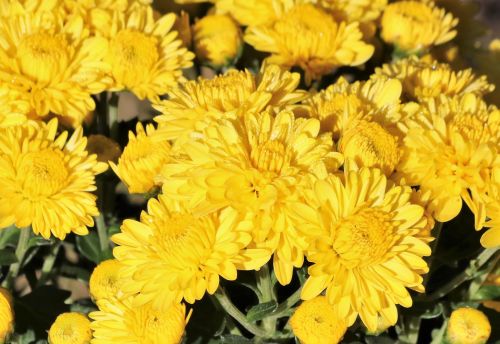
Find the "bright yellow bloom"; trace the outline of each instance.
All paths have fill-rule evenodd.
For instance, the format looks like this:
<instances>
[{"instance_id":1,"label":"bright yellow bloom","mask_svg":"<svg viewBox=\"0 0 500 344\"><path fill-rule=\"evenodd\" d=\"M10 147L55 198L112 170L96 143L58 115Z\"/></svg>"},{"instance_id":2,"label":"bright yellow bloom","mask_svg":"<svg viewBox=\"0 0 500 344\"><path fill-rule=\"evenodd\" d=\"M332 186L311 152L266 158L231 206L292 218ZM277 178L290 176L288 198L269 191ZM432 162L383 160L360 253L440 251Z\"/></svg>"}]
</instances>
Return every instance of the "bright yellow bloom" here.
<instances>
[{"instance_id":1,"label":"bright yellow bloom","mask_svg":"<svg viewBox=\"0 0 500 344\"><path fill-rule=\"evenodd\" d=\"M0 343L4 343L9 335L13 332L14 328L14 318L13 301L12 296L8 290L0 287Z\"/></svg>"},{"instance_id":2,"label":"bright yellow bloom","mask_svg":"<svg viewBox=\"0 0 500 344\"><path fill-rule=\"evenodd\" d=\"M89 286L90 294L94 302L103 299L110 299L116 296L120 288L120 278L119 276L122 265L115 259L110 259L100 263L99 265L94 268L89 280Z\"/></svg>"},{"instance_id":3,"label":"bright yellow bloom","mask_svg":"<svg viewBox=\"0 0 500 344\"><path fill-rule=\"evenodd\" d=\"M495 169L492 174L491 182L488 188L487 195L484 196L484 200L486 204L486 216L488 220L484 225L489 228L483 235L481 238L481 244L487 248L492 248L500 246L500 169Z\"/></svg>"},{"instance_id":4,"label":"bright yellow bloom","mask_svg":"<svg viewBox=\"0 0 500 344\"><path fill-rule=\"evenodd\" d=\"M298 102L308 96L305 91L297 90L300 80L300 74L281 70L277 65L264 65L258 74L254 75L247 70L243 71L231 70L210 80L200 78L196 81L189 81L180 85L169 93L169 99L158 103L154 107L163 114L153 119L159 123L160 127L169 139L186 140L194 130L201 130L211 121L224 117L234 117L238 110L250 112L259 112L268 108L281 109Z\"/></svg>"},{"instance_id":5,"label":"bright yellow bloom","mask_svg":"<svg viewBox=\"0 0 500 344\"><path fill-rule=\"evenodd\" d=\"M303 102L308 106L309 115L320 120L322 131L332 132L334 140L338 140L343 132L354 122L360 120L374 121L385 124L390 123L397 123L401 117L399 113L400 97L402 90L401 83L397 80L385 78L363 82L356 82L349 84L346 79L340 77L337 82L307 99Z\"/></svg>"},{"instance_id":6,"label":"bright yellow bloom","mask_svg":"<svg viewBox=\"0 0 500 344\"><path fill-rule=\"evenodd\" d=\"M152 189L156 184L156 178L164 164L168 161L170 153L170 145L165 134L160 130L156 130L152 124L147 124L145 129L139 121L136 126L136 134L129 132L129 141L118 161L118 165L111 161L109 163L112 169L117 175L127 186L130 193L146 193Z\"/></svg>"},{"instance_id":7,"label":"bright yellow bloom","mask_svg":"<svg viewBox=\"0 0 500 344\"><path fill-rule=\"evenodd\" d=\"M90 326L90 320L85 315L74 312L69 313L64 313L58 316L50 328L48 335L48 340L49 344L90 344L92 337L92 332Z\"/></svg>"},{"instance_id":8,"label":"bright yellow bloom","mask_svg":"<svg viewBox=\"0 0 500 344\"><path fill-rule=\"evenodd\" d=\"M299 339L301 344L338 344L347 330L347 325L345 319L339 317L334 307L330 304L325 296L318 296L310 300L303 301L295 311L290 320L290 324L294 334Z\"/></svg>"},{"instance_id":9,"label":"bright yellow bloom","mask_svg":"<svg viewBox=\"0 0 500 344\"><path fill-rule=\"evenodd\" d=\"M463 199L475 215L475 225L477 230L483 226L486 214L485 203L481 198L490 183L492 171L500 166L500 157L497 152L500 140L500 111L493 106L489 107L478 97L472 94L452 98L444 96L426 101L416 108L416 113L408 119L409 129L404 139L404 155L397 169L400 178L403 178L408 185L419 185L423 192L431 191L429 209L437 221L445 222L454 218L460 211Z\"/></svg>"},{"instance_id":10,"label":"bright yellow bloom","mask_svg":"<svg viewBox=\"0 0 500 344\"><path fill-rule=\"evenodd\" d=\"M319 0L318 3L324 8L331 12L337 20L341 21L354 22L354 21L365 22L374 21L378 19L387 5L388 0L359 0L355 1L349 0Z\"/></svg>"},{"instance_id":11,"label":"bright yellow bloom","mask_svg":"<svg viewBox=\"0 0 500 344\"><path fill-rule=\"evenodd\" d=\"M93 216L97 216L96 196L91 192L95 190L95 175L107 170L107 164L96 161L96 155L89 155L85 149L86 139L82 133L82 128L78 127L68 140L68 133L64 132L56 138L57 120L53 119L47 125L39 123L0 129L0 197L0 229L14 224L18 227L32 226L34 232L48 239L52 235L62 240L70 231L83 236L89 233L87 227L93 226Z\"/></svg>"},{"instance_id":12,"label":"bright yellow bloom","mask_svg":"<svg viewBox=\"0 0 500 344\"><path fill-rule=\"evenodd\" d=\"M164 94L178 82L182 79L182 68L191 67L194 55L183 47L176 31L171 30L176 18L174 14L170 13L155 20L152 7L136 8L129 13L119 12L114 12L113 17L109 20L102 19L97 25L97 32L105 37L109 38L109 48L104 59L111 67L111 75L114 81L112 87L114 91L128 89L141 99L147 98L151 100L158 100L160 95Z\"/></svg>"},{"instance_id":13,"label":"bright yellow bloom","mask_svg":"<svg viewBox=\"0 0 500 344\"><path fill-rule=\"evenodd\" d=\"M388 5L385 10L381 22L382 26L381 37L388 43L394 44L398 49L403 50L409 53L422 51L435 45L439 45L447 42L454 38L457 32L453 28L458 24L458 20L444 10L436 7L432 1L398 1Z\"/></svg>"},{"instance_id":14,"label":"bright yellow bloom","mask_svg":"<svg viewBox=\"0 0 500 344\"><path fill-rule=\"evenodd\" d=\"M428 272L427 264L421 257L430 255L431 251L428 245L418 237L426 223L423 208L409 202L412 191L409 187L391 186L380 170L363 168L356 171L346 171L344 179L331 175L324 180L316 180L303 189L305 202L298 202L290 207L292 215L303 234L311 238L306 257L312 264L308 270L310 276L303 286L301 297L305 300L313 299L326 289L326 296L329 302L337 307L339 319L345 319L349 327L359 316L370 332L376 331L379 314L389 324L395 324L398 316L396 304L406 307L412 306L412 299L406 288L420 292L424 291L421 274Z\"/></svg>"},{"instance_id":15,"label":"bright yellow bloom","mask_svg":"<svg viewBox=\"0 0 500 344\"><path fill-rule=\"evenodd\" d=\"M61 116L73 125L78 126L89 111L96 107L91 95L103 91L111 81L106 76L106 65L101 61L107 48L106 40L90 36L83 24L83 18L77 15L64 19L62 13L55 11L46 11L14 16L1 20L0 26L0 88L10 88L19 93L21 99L29 102L29 114L34 117L43 117L51 113Z\"/></svg>"},{"instance_id":16,"label":"bright yellow bloom","mask_svg":"<svg viewBox=\"0 0 500 344\"><path fill-rule=\"evenodd\" d=\"M486 76L477 77L472 71L472 69L467 69L456 72L447 64L435 61L429 62L412 57L388 64L376 69L374 77L375 79L381 76L400 79L402 83L405 95L410 99L417 100L422 100L428 97L437 97L443 94L448 96L461 95L468 93L472 93L481 96L494 90L495 86L488 83Z\"/></svg>"},{"instance_id":17,"label":"bright yellow bloom","mask_svg":"<svg viewBox=\"0 0 500 344\"><path fill-rule=\"evenodd\" d=\"M362 41L362 35L357 22L346 24L345 22L337 23L332 16L321 9L310 4L295 5L275 21L269 24L257 26L250 26L245 33L245 41L257 50L271 53L271 56L266 59L268 63L277 64L289 68L293 66L298 66L304 70L306 83L310 83L314 79L318 79L323 75L329 73L339 66L355 66L363 64L373 55L374 47Z\"/></svg>"},{"instance_id":18,"label":"bright yellow bloom","mask_svg":"<svg viewBox=\"0 0 500 344\"><path fill-rule=\"evenodd\" d=\"M252 235L255 246L266 248L274 252L274 270L279 281L283 284L289 283L292 277L293 267L300 267L303 263L303 251L306 244L286 216L287 200L294 197L296 187L306 176L316 173L320 175L326 174L326 169L337 170L342 159L339 153L332 152L332 140L329 134L319 135L319 122L315 119L295 118L291 111L283 111L275 115L265 112L257 114L247 113L239 121L221 120L206 129L198 135L199 139L184 143L180 149L179 156L183 157L166 166L163 172L165 180L164 191L171 197L185 197L201 212L209 211L230 205L242 214L249 214L253 217Z\"/></svg>"},{"instance_id":19,"label":"bright yellow bloom","mask_svg":"<svg viewBox=\"0 0 500 344\"><path fill-rule=\"evenodd\" d=\"M488 49L493 52L500 52L500 39L498 38L496 38L491 41L488 46Z\"/></svg>"},{"instance_id":20,"label":"bright yellow bloom","mask_svg":"<svg viewBox=\"0 0 500 344\"><path fill-rule=\"evenodd\" d=\"M491 332L491 326L488 319L484 313L476 309L464 307L463 308L459 308L453 311L448 321L447 330L447 338L451 344L483 344L487 342Z\"/></svg>"},{"instance_id":21,"label":"bright yellow bloom","mask_svg":"<svg viewBox=\"0 0 500 344\"><path fill-rule=\"evenodd\" d=\"M226 15L208 15L194 23L193 30L195 51L198 58L201 61L217 68L232 64L239 56L243 47L242 34L238 25L234 22L232 18Z\"/></svg>"},{"instance_id":22,"label":"bright yellow bloom","mask_svg":"<svg viewBox=\"0 0 500 344\"><path fill-rule=\"evenodd\" d=\"M260 25L267 24L277 19L283 6L283 0L215 0L215 2L217 13L230 14L239 24L243 26ZM181 2L183 0L177 0L177 2Z\"/></svg>"},{"instance_id":23,"label":"bright yellow bloom","mask_svg":"<svg viewBox=\"0 0 500 344\"><path fill-rule=\"evenodd\" d=\"M31 12L32 13L36 12L51 11L57 8L59 4L60 0L0 0L0 16L5 18L24 14Z\"/></svg>"},{"instance_id":24,"label":"bright yellow bloom","mask_svg":"<svg viewBox=\"0 0 500 344\"><path fill-rule=\"evenodd\" d=\"M123 264L122 277L127 278L127 282L121 286L125 294L135 295L135 305L152 303L154 307L160 308L184 300L191 303L201 299L207 291L211 295L218 289L220 276L230 281L236 279L238 269L252 270L260 268L270 257L268 250L246 249L251 241L251 223L246 219L240 218L235 210L229 208L205 215L198 215L184 202L177 202L164 195L160 195L157 199L151 199L148 203L148 212L141 213L141 221L125 220L122 225L120 234L114 235L112 239L118 246L114 250L114 256Z\"/></svg>"},{"instance_id":25,"label":"bright yellow bloom","mask_svg":"<svg viewBox=\"0 0 500 344\"><path fill-rule=\"evenodd\" d=\"M94 332L91 344L180 344L188 319L185 315L185 308L184 304L175 303L165 308L155 309L149 304L136 307L130 298L125 299L103 299L97 302L99 310L89 314L90 318L94 320L90 325Z\"/></svg>"},{"instance_id":26,"label":"bright yellow bloom","mask_svg":"<svg viewBox=\"0 0 500 344\"><path fill-rule=\"evenodd\" d=\"M16 91L5 88L0 88L0 128L16 125L22 124L26 122L27 120L26 114L29 112L30 106L29 102L21 98L21 93Z\"/></svg>"}]
</instances>

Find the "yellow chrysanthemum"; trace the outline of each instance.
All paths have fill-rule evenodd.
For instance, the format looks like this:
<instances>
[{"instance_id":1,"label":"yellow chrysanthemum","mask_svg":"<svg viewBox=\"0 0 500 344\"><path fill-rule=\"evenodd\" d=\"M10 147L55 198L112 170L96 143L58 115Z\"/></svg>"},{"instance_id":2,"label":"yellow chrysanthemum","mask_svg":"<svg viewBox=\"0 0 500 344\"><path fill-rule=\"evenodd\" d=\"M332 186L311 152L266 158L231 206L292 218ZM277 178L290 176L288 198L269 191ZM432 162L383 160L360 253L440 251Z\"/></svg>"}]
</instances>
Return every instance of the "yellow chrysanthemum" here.
<instances>
[{"instance_id":1,"label":"yellow chrysanthemum","mask_svg":"<svg viewBox=\"0 0 500 344\"><path fill-rule=\"evenodd\" d=\"M258 26L250 26L246 31L244 39L257 50L271 53L271 57L266 58L267 62L277 64L289 68L297 65L305 71L305 80L308 84L313 80L331 72L335 68L341 66L355 66L363 64L373 55L374 47L362 41L362 35L357 22L346 24L345 22L337 23L332 16L321 9L310 4L301 4L293 7L272 23Z\"/></svg>"},{"instance_id":2,"label":"yellow chrysanthemum","mask_svg":"<svg viewBox=\"0 0 500 344\"><path fill-rule=\"evenodd\" d=\"M400 79L402 83L404 92L407 97L412 100L422 100L428 97L437 97L443 94L450 96L472 93L481 96L494 90L495 86L488 83L486 76L477 77L470 69L463 70L456 72L447 64L435 61L429 62L412 57L388 64L376 69L374 79L381 76Z\"/></svg>"},{"instance_id":3,"label":"yellow chrysanthemum","mask_svg":"<svg viewBox=\"0 0 500 344\"><path fill-rule=\"evenodd\" d=\"M458 24L458 20L444 10L439 8L431 1L399 1L390 4L386 7L381 21L382 29L381 36L386 42L394 44L399 49L408 52L418 52L428 48L434 45L439 45L447 42L454 38L457 32L453 28Z\"/></svg>"},{"instance_id":4,"label":"yellow chrysanthemum","mask_svg":"<svg viewBox=\"0 0 500 344\"><path fill-rule=\"evenodd\" d=\"M492 174L491 182L488 186L487 195L483 196L486 206L486 216L488 220L484 225L489 228L481 237L481 244L487 248L492 248L500 246L500 169L495 169Z\"/></svg>"},{"instance_id":5,"label":"yellow chrysanthemum","mask_svg":"<svg viewBox=\"0 0 500 344\"><path fill-rule=\"evenodd\" d=\"M388 0L359 0L355 1L349 0L319 0L318 3L327 10L331 11L335 18L340 21L354 22L355 21L363 22L374 21L378 19L387 5Z\"/></svg>"},{"instance_id":6,"label":"yellow chrysanthemum","mask_svg":"<svg viewBox=\"0 0 500 344\"><path fill-rule=\"evenodd\" d=\"M361 168L360 170L345 171L345 179L331 175L324 180L316 180L304 189L305 202L298 202L290 207L292 215L303 234L311 238L311 244L307 250L307 258L312 264L308 270L310 276L303 286L301 297L306 301L318 296L324 289L329 302L337 307L339 318L346 321L348 326L352 325L358 315L369 330L374 332L377 328L379 314L390 324L395 324L397 320L397 304L407 307L412 306L412 299L406 288L424 292L421 274L428 272L427 264L421 257L430 255L431 251L428 245L417 237L426 223L423 207L410 203L411 187L389 186L387 179L378 169Z\"/></svg>"},{"instance_id":7,"label":"yellow chrysanthemum","mask_svg":"<svg viewBox=\"0 0 500 344\"><path fill-rule=\"evenodd\" d=\"M237 111L243 109L243 112L260 112L267 108L280 109L298 102L307 96L307 92L297 90L301 75L281 70L277 65L264 65L258 74L254 75L247 70L243 71L231 70L210 80L201 78L196 81L189 81L180 85L169 93L169 99L153 106L163 114L154 118L168 138L182 141L188 139L191 132L201 129L215 119L223 117L234 117Z\"/></svg>"},{"instance_id":8,"label":"yellow chrysanthemum","mask_svg":"<svg viewBox=\"0 0 500 344\"><path fill-rule=\"evenodd\" d=\"M116 297L121 285L119 276L122 265L115 259L110 259L100 263L99 265L94 268L89 280L89 288L90 294L93 300L96 301L103 299L111 299L112 297Z\"/></svg>"},{"instance_id":9,"label":"yellow chrysanthemum","mask_svg":"<svg viewBox=\"0 0 500 344\"><path fill-rule=\"evenodd\" d=\"M318 296L312 299L302 302L290 319L290 324L294 334L299 339L301 344L338 344L347 330L347 325L345 319L339 317L334 306L330 304L325 296Z\"/></svg>"},{"instance_id":10,"label":"yellow chrysanthemum","mask_svg":"<svg viewBox=\"0 0 500 344\"><path fill-rule=\"evenodd\" d=\"M280 13L279 11L283 5L283 0L215 0L216 9L218 13L230 14L240 25L246 26L267 24L277 19ZM176 0L179 2L187 0Z\"/></svg>"},{"instance_id":11,"label":"yellow chrysanthemum","mask_svg":"<svg viewBox=\"0 0 500 344\"><path fill-rule=\"evenodd\" d=\"M111 75L113 79L112 90L128 89L141 99L147 98L151 100L158 100L160 95L167 93L182 77L182 68L191 67L194 55L182 46L182 41L177 38L178 34L172 28L176 18L174 14L170 13L155 20L152 8L148 6L136 9L128 13L116 11L110 20L101 19L97 26L97 32L109 39L109 48L104 59L111 67Z\"/></svg>"},{"instance_id":12,"label":"yellow chrysanthemum","mask_svg":"<svg viewBox=\"0 0 500 344\"><path fill-rule=\"evenodd\" d=\"M356 82L349 84L346 79L340 78L336 83L321 91L304 101L304 103L308 108L309 115L320 120L322 131L332 132L334 140L338 140L343 132L349 127L351 123L360 120L364 120L375 121L381 123L397 123L401 117L399 113L400 97L402 90L402 84L397 80L385 78L363 82Z\"/></svg>"},{"instance_id":13,"label":"yellow chrysanthemum","mask_svg":"<svg viewBox=\"0 0 500 344\"><path fill-rule=\"evenodd\" d=\"M42 11L4 18L0 23L0 88L9 88L20 94L21 99L29 103L29 114L33 117L43 117L51 113L61 116L68 122L75 126L79 125L88 112L96 107L91 95L103 91L110 82L106 76L106 65L101 61L107 48L106 39L91 37L83 24L83 18L76 15L64 19L59 11Z\"/></svg>"},{"instance_id":14,"label":"yellow chrysanthemum","mask_svg":"<svg viewBox=\"0 0 500 344\"><path fill-rule=\"evenodd\" d=\"M16 125L22 124L26 122L27 120L26 114L29 112L30 108L29 102L21 98L21 93L16 91L5 88L0 88L0 128Z\"/></svg>"},{"instance_id":15,"label":"yellow chrysanthemum","mask_svg":"<svg viewBox=\"0 0 500 344\"><path fill-rule=\"evenodd\" d=\"M448 322L447 329L447 338L450 344L486 344L491 333L491 326L488 319L484 313L476 309L464 307L463 308L459 308L453 311Z\"/></svg>"},{"instance_id":16,"label":"yellow chrysanthemum","mask_svg":"<svg viewBox=\"0 0 500 344\"><path fill-rule=\"evenodd\" d=\"M90 344L92 337L92 332L90 326L90 320L85 315L74 312L69 313L64 313L58 316L50 328L48 335L48 340L49 344Z\"/></svg>"},{"instance_id":17,"label":"yellow chrysanthemum","mask_svg":"<svg viewBox=\"0 0 500 344\"><path fill-rule=\"evenodd\" d=\"M56 138L57 120L53 119L47 125L39 123L0 129L0 197L0 229L14 224L18 227L32 226L34 232L48 239L51 234L60 239L64 239L67 234L71 232L81 235L89 234L87 227L93 226L93 216L99 215L96 205L96 196L91 192L95 190L95 175L107 170L106 163L96 162L96 155L89 155L85 149L87 140L82 134L82 128L78 127L68 140L68 133L64 132Z\"/></svg>"},{"instance_id":18,"label":"yellow chrysanthemum","mask_svg":"<svg viewBox=\"0 0 500 344\"><path fill-rule=\"evenodd\" d=\"M8 290L0 287L0 343L4 343L9 335L13 332L14 328L14 318L13 303L12 296Z\"/></svg>"},{"instance_id":19,"label":"yellow chrysanthemum","mask_svg":"<svg viewBox=\"0 0 500 344\"><path fill-rule=\"evenodd\" d=\"M238 25L234 22L232 18L226 15L207 15L195 23L193 27L194 43L196 54L199 60L217 68L232 64L237 59L243 49L242 34Z\"/></svg>"},{"instance_id":20,"label":"yellow chrysanthemum","mask_svg":"<svg viewBox=\"0 0 500 344\"><path fill-rule=\"evenodd\" d=\"M32 13L36 12L51 11L57 8L61 0L0 0L0 17L8 17L25 14L30 12Z\"/></svg>"},{"instance_id":21,"label":"yellow chrysanthemum","mask_svg":"<svg viewBox=\"0 0 500 344\"><path fill-rule=\"evenodd\" d=\"M169 159L171 148L166 136L162 130L156 130L152 124L147 124L145 129L139 121L136 126L136 135L131 130L129 133L129 141L118 161L117 165L111 161L109 163L112 169L117 175L127 186L130 193L146 193L152 189L156 184L156 178L162 167Z\"/></svg>"},{"instance_id":22,"label":"yellow chrysanthemum","mask_svg":"<svg viewBox=\"0 0 500 344\"><path fill-rule=\"evenodd\" d=\"M127 294L136 295L135 300L136 305L151 303L156 307L163 307L182 300L192 303L202 298L207 291L211 295L218 289L220 276L230 281L237 278L237 269L251 270L260 268L269 258L269 251L261 249L245 249L251 243L251 222L240 218L235 210L229 208L205 215L197 215L183 202L174 201L162 194L157 199L151 199L148 203L148 212L141 213L141 222L126 219L122 225L120 234L113 236L112 240L119 246L114 249L114 256L123 264L122 275L128 282L122 285L122 290Z\"/></svg>"},{"instance_id":23,"label":"yellow chrysanthemum","mask_svg":"<svg viewBox=\"0 0 500 344\"><path fill-rule=\"evenodd\" d=\"M475 225L477 230L483 226L485 218L485 203L481 198L490 182L492 171L500 166L500 157L497 152L500 140L500 111L493 106L489 107L478 97L472 94L462 96L450 97L443 96L436 99L430 99L416 108L417 112L407 120L409 129L404 139L404 154L397 169L400 177L410 185L419 185L421 190L431 192L430 202L428 208L439 222L449 221L460 212L463 199L475 215Z\"/></svg>"},{"instance_id":24,"label":"yellow chrysanthemum","mask_svg":"<svg viewBox=\"0 0 500 344\"><path fill-rule=\"evenodd\" d=\"M314 173L325 174L327 168L336 170L341 163L341 155L332 151L332 140L329 134L319 135L319 122L315 119L295 118L291 111L283 111L274 116L267 112L256 114L248 113L238 121L222 120L200 132L199 139L182 145L179 155L187 158L177 160L166 166L163 172L165 180L164 191L171 197L184 197L197 207L198 211L205 212L227 206L235 208L242 214L252 214L253 221L252 234L255 247L269 248L274 253L274 270L279 281L283 284L289 283L292 277L293 266L300 267L303 263L303 250L306 244L286 216L287 199L294 197L295 189L304 177Z\"/></svg>"},{"instance_id":25,"label":"yellow chrysanthemum","mask_svg":"<svg viewBox=\"0 0 500 344\"><path fill-rule=\"evenodd\" d=\"M116 299L109 300L105 298L97 302L99 310L89 314L90 318L94 320L91 324L93 335L92 344L179 344L183 336L184 330L188 320L185 315L185 305L177 303L164 308L156 309L147 304L140 306L135 306L130 298L120 300Z\"/></svg>"}]
</instances>

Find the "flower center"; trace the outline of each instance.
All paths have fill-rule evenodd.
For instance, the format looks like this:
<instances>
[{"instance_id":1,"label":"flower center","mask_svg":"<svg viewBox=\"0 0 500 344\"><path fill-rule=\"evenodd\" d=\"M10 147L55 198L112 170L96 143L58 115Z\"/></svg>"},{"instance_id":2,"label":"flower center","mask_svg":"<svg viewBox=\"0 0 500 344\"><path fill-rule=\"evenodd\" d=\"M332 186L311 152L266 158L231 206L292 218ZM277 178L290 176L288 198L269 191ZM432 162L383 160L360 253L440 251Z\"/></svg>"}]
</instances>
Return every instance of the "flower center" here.
<instances>
[{"instance_id":1,"label":"flower center","mask_svg":"<svg viewBox=\"0 0 500 344\"><path fill-rule=\"evenodd\" d=\"M141 343L177 343L182 335L185 323L184 322L184 310L180 304L175 304L170 307L165 309L159 310L153 308L149 305L142 306L138 309L132 309L127 312L132 319L134 323L130 324L131 328L136 330L135 334Z\"/></svg>"},{"instance_id":2,"label":"flower center","mask_svg":"<svg viewBox=\"0 0 500 344\"><path fill-rule=\"evenodd\" d=\"M22 72L38 82L45 83L49 83L56 78L65 70L69 63L69 50L68 44L64 38L60 35L54 36L47 33L36 33L23 37L17 50L17 58L19 59Z\"/></svg>"},{"instance_id":3,"label":"flower center","mask_svg":"<svg viewBox=\"0 0 500 344\"><path fill-rule=\"evenodd\" d=\"M127 87L132 87L142 82L147 81L149 72L153 69L155 64L159 60L159 55L157 45L157 39L140 32L126 29L119 32L112 41L108 53L107 60L112 66L113 75L118 82L123 84Z\"/></svg>"},{"instance_id":4,"label":"flower center","mask_svg":"<svg viewBox=\"0 0 500 344\"><path fill-rule=\"evenodd\" d=\"M250 157L254 167L262 171L274 172L279 174L283 169L287 168L290 164L291 156L291 152L285 148L285 146L282 142L275 140L270 140L259 144L256 148L252 149Z\"/></svg>"},{"instance_id":5,"label":"flower center","mask_svg":"<svg viewBox=\"0 0 500 344\"><path fill-rule=\"evenodd\" d=\"M67 182L69 174L64 161L64 156L63 152L57 149L46 149L41 151L28 153L22 157L18 170L18 177L23 183L23 194L26 198L34 200L40 197L46 197L54 194L63 189Z\"/></svg>"},{"instance_id":6,"label":"flower center","mask_svg":"<svg viewBox=\"0 0 500 344\"><path fill-rule=\"evenodd\" d=\"M346 130L339 143L339 150L343 153L346 158L352 159L362 166L380 168L386 175L390 175L399 161L400 157L397 138L392 135L379 124L375 122L362 121L357 121L355 125Z\"/></svg>"},{"instance_id":7,"label":"flower center","mask_svg":"<svg viewBox=\"0 0 500 344\"><path fill-rule=\"evenodd\" d=\"M340 257L344 265L349 268L353 268L361 266L366 266L380 261L390 249L394 235L394 228L389 214L383 211L371 208L366 208L344 219L339 225L336 230L336 236L334 241L333 248Z\"/></svg>"}]
</instances>

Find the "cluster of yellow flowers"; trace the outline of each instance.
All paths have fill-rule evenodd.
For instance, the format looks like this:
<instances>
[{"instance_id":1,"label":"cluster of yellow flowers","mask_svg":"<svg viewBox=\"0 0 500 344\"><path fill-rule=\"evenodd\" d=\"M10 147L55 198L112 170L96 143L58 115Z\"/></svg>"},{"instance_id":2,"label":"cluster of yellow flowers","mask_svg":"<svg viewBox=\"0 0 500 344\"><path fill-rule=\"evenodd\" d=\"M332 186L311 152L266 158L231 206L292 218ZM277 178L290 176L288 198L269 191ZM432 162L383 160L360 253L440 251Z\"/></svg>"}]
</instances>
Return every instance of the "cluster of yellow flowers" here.
<instances>
[{"instance_id":1,"label":"cluster of yellow flowers","mask_svg":"<svg viewBox=\"0 0 500 344\"><path fill-rule=\"evenodd\" d=\"M411 290L424 293L423 276L430 270L424 257L431 255L432 229L436 221L447 222L459 215L463 201L474 214L476 230L488 227L480 242L486 247L500 246L500 110L484 101L483 96L494 89L484 76L476 76L470 69L457 71L423 53L454 38L457 20L430 1L264 0L213 0L213 13L197 21L190 32L186 16L154 13L149 1L0 0L0 228L31 226L35 234L62 239L70 232L85 236L97 217L95 176L108 168L88 151L81 123L95 108L94 94L129 90L141 99L148 98L159 113L151 125L138 123L117 163L108 163L131 193L162 192L149 200L139 220L123 220L120 233L113 236L115 259L101 263L90 278L90 292L99 309L87 317L72 313L61 315L49 333L50 343L179 343L190 316L185 307L217 291L221 279L235 281L240 270L259 270L271 260L276 279L282 286L291 283L294 270L308 262L308 277L302 288L303 307L291 318L290 325L303 343L317 343L320 337L336 343L359 317L369 331L375 332L381 321L389 327L398 321L397 305L412 307ZM377 68L368 80L351 82L344 76L322 90L301 90L301 75L290 68L302 69L305 88L343 66L362 66L374 55L377 44L374 34L380 25L382 40L409 56ZM230 69L242 52L244 42L267 55L258 71ZM191 67L195 55L188 50L192 39L197 58L222 73L210 79L185 80L181 69ZM311 311L328 305L323 320L311 320ZM73 126L72 134L57 131L59 126Z\"/></svg>"}]
</instances>

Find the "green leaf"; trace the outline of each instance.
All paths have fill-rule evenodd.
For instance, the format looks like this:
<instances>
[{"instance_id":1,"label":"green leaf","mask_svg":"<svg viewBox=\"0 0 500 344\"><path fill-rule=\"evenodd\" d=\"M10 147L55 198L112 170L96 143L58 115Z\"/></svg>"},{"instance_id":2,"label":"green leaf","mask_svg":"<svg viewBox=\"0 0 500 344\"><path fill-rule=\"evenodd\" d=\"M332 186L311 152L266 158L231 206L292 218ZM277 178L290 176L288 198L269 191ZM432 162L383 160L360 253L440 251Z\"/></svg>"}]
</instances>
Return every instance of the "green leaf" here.
<instances>
[{"instance_id":1,"label":"green leaf","mask_svg":"<svg viewBox=\"0 0 500 344\"><path fill-rule=\"evenodd\" d=\"M18 260L15 254L15 253L14 249L10 248L6 248L1 250L0 251L0 266L3 266L12 264L18 262Z\"/></svg>"},{"instance_id":2,"label":"green leaf","mask_svg":"<svg viewBox=\"0 0 500 344\"><path fill-rule=\"evenodd\" d=\"M254 343L250 340L244 337L235 335L226 335L220 337L220 343L227 344L251 344Z\"/></svg>"},{"instance_id":3,"label":"green leaf","mask_svg":"<svg viewBox=\"0 0 500 344\"><path fill-rule=\"evenodd\" d=\"M431 319L436 318L443 314L444 308L443 310L443 306L441 303L437 303L433 308L430 308L425 311L420 317L423 319Z\"/></svg>"},{"instance_id":4,"label":"green leaf","mask_svg":"<svg viewBox=\"0 0 500 344\"><path fill-rule=\"evenodd\" d=\"M8 246L16 247L17 243L19 239L20 230L17 228L13 226L7 228L0 231L0 249L3 249Z\"/></svg>"},{"instance_id":5,"label":"green leaf","mask_svg":"<svg viewBox=\"0 0 500 344\"><path fill-rule=\"evenodd\" d=\"M59 289L53 286L49 286L45 285L34 290L30 293L18 299L15 299L14 308L16 316L16 333L24 333L30 329L34 329L37 339L46 339L48 329L59 314L69 311L69 307L65 302L71 294L69 291Z\"/></svg>"},{"instance_id":6,"label":"green leaf","mask_svg":"<svg viewBox=\"0 0 500 344\"><path fill-rule=\"evenodd\" d=\"M253 322L264 319L265 318L275 310L278 306L277 302L275 301L271 301L269 302L263 303L253 306L248 312L246 316L249 321Z\"/></svg>"},{"instance_id":7,"label":"green leaf","mask_svg":"<svg viewBox=\"0 0 500 344\"><path fill-rule=\"evenodd\" d=\"M445 320L441 328L440 329L436 329L432 331L432 339L431 344L440 344L445 343L445 337L447 325L447 320Z\"/></svg>"},{"instance_id":8,"label":"green leaf","mask_svg":"<svg viewBox=\"0 0 500 344\"><path fill-rule=\"evenodd\" d=\"M96 232L91 232L85 236L76 236L76 245L81 254L86 258L98 265L101 261L112 258L111 248L105 251L101 251L100 245L99 238Z\"/></svg>"},{"instance_id":9,"label":"green leaf","mask_svg":"<svg viewBox=\"0 0 500 344\"><path fill-rule=\"evenodd\" d=\"M483 286L472 296L472 300L477 301L488 300L492 300L500 298L500 286L490 285L486 285L488 286Z\"/></svg>"}]
</instances>

